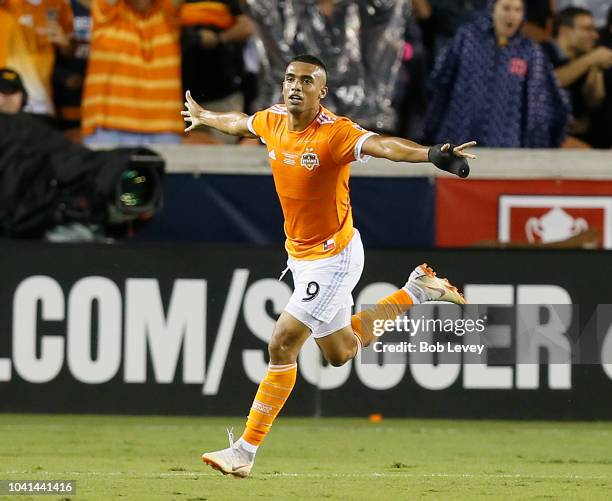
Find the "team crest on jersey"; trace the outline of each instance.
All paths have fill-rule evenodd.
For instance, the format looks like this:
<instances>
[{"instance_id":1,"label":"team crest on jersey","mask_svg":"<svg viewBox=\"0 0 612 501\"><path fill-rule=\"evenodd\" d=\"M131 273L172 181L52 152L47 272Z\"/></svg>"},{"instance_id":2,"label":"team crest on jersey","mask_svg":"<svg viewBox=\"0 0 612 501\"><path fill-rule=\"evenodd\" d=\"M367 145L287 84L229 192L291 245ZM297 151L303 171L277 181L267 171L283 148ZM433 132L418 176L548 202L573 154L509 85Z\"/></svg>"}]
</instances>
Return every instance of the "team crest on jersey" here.
<instances>
[{"instance_id":1,"label":"team crest on jersey","mask_svg":"<svg viewBox=\"0 0 612 501\"><path fill-rule=\"evenodd\" d=\"M311 171L317 168L320 164L318 155L314 152L314 148L306 148L304 153L300 156L300 164L308 170Z\"/></svg>"}]
</instances>

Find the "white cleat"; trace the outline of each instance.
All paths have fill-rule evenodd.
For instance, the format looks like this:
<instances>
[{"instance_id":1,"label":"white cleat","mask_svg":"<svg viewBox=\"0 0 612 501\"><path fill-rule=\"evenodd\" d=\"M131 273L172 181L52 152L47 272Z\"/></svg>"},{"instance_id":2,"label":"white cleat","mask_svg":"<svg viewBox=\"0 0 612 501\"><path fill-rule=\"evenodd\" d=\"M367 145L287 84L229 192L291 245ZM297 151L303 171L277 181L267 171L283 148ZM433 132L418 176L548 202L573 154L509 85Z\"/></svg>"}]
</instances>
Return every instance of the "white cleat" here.
<instances>
[{"instance_id":1,"label":"white cleat","mask_svg":"<svg viewBox=\"0 0 612 501\"><path fill-rule=\"evenodd\" d=\"M446 301L458 304L466 304L464 296L446 279L438 278L432 268L423 263L414 269L409 278L408 283L418 286L422 290L426 296L428 301Z\"/></svg>"},{"instance_id":2,"label":"white cleat","mask_svg":"<svg viewBox=\"0 0 612 501\"><path fill-rule=\"evenodd\" d=\"M249 476L254 463L245 452L241 448L234 444L232 430L228 430L230 447L222 450L202 454L202 459L204 463L219 471L225 475L231 475L242 478Z\"/></svg>"}]
</instances>

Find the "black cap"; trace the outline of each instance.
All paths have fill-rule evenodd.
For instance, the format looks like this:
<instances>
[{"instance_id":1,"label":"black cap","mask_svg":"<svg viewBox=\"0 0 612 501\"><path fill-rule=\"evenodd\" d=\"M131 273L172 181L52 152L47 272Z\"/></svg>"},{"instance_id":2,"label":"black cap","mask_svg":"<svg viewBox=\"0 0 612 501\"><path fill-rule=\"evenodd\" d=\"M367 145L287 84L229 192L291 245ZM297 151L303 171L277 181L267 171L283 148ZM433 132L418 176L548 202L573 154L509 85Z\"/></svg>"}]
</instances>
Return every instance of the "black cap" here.
<instances>
[{"instance_id":1,"label":"black cap","mask_svg":"<svg viewBox=\"0 0 612 501\"><path fill-rule=\"evenodd\" d=\"M15 71L11 69L7 68L0 68L0 92L5 93L12 93L21 91L25 93L25 89L23 83L19 74Z\"/></svg>"}]
</instances>

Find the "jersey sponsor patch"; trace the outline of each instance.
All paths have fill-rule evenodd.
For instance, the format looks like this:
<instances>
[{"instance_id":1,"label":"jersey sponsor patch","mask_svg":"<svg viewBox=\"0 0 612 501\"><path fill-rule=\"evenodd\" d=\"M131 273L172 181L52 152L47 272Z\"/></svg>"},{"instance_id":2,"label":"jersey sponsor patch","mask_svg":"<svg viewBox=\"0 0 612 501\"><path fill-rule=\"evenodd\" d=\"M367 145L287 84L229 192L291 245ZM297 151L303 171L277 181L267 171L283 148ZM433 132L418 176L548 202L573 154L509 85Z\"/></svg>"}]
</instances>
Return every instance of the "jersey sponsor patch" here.
<instances>
[{"instance_id":1,"label":"jersey sponsor patch","mask_svg":"<svg viewBox=\"0 0 612 501\"><path fill-rule=\"evenodd\" d=\"M318 155L315 153L313 148L306 148L305 152L301 155L300 160L300 164L308 170L311 171L315 169L320 165L320 161Z\"/></svg>"}]
</instances>

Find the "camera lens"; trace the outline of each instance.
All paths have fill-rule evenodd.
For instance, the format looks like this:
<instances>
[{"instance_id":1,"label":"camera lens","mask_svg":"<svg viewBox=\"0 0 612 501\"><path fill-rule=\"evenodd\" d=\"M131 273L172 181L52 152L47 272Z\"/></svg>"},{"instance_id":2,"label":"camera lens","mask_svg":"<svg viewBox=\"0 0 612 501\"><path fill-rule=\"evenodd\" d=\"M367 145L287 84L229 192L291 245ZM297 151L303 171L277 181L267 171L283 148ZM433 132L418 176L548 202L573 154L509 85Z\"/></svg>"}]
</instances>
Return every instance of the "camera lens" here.
<instances>
[{"instance_id":1,"label":"camera lens","mask_svg":"<svg viewBox=\"0 0 612 501\"><path fill-rule=\"evenodd\" d=\"M153 187L147 172L140 169L126 169L121 176L121 192L119 198L122 205L129 208L138 207L147 204L151 201L153 194Z\"/></svg>"}]
</instances>

